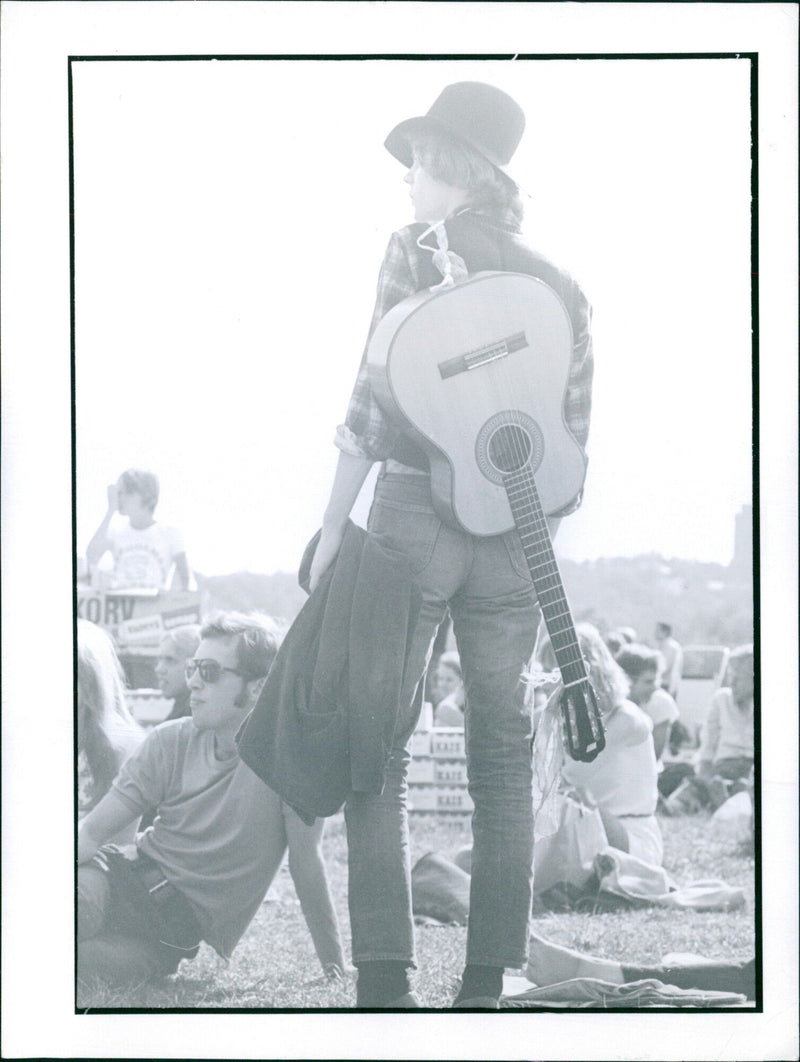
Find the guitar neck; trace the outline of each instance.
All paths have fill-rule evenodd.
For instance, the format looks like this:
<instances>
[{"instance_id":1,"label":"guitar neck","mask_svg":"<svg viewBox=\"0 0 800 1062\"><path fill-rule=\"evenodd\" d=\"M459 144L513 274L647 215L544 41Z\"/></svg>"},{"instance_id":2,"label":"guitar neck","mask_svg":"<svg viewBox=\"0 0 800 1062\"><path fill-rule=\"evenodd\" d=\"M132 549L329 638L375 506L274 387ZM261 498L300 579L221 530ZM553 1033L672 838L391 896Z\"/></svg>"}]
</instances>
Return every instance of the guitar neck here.
<instances>
[{"instance_id":1,"label":"guitar neck","mask_svg":"<svg viewBox=\"0 0 800 1062\"><path fill-rule=\"evenodd\" d=\"M505 474L503 481L516 526L562 679L565 686L587 679L587 672L575 630L571 613L552 546L549 530L533 475L529 467Z\"/></svg>"}]
</instances>

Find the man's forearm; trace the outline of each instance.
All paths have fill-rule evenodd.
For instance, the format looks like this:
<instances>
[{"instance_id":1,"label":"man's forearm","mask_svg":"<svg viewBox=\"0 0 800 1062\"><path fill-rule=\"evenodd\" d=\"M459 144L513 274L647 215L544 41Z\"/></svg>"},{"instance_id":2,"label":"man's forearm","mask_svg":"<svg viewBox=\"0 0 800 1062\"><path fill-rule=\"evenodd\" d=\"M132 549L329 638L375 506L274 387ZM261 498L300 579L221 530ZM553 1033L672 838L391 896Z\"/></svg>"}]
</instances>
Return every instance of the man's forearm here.
<instances>
[{"instance_id":1,"label":"man's forearm","mask_svg":"<svg viewBox=\"0 0 800 1062\"><path fill-rule=\"evenodd\" d=\"M80 824L78 838L78 863L84 863L90 860L101 846L138 818L141 813L133 812L117 795L112 788Z\"/></svg>"}]
</instances>

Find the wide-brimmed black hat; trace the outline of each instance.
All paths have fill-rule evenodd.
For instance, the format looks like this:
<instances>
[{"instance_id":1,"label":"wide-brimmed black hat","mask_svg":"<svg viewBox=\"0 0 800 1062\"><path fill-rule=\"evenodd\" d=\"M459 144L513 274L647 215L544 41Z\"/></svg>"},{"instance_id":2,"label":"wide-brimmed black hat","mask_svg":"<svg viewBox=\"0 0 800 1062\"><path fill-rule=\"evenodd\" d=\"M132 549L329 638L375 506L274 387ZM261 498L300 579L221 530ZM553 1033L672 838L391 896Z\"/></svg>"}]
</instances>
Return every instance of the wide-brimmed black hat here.
<instances>
[{"instance_id":1,"label":"wide-brimmed black hat","mask_svg":"<svg viewBox=\"0 0 800 1062\"><path fill-rule=\"evenodd\" d=\"M521 139L525 126L524 112L514 99L501 89L483 82L465 81L452 84L444 88L425 115L406 119L395 126L385 141L385 146L390 153L406 166L411 166L413 161L410 141L417 134L428 132L444 132L467 143L498 168L504 169L510 161Z\"/></svg>"}]
</instances>

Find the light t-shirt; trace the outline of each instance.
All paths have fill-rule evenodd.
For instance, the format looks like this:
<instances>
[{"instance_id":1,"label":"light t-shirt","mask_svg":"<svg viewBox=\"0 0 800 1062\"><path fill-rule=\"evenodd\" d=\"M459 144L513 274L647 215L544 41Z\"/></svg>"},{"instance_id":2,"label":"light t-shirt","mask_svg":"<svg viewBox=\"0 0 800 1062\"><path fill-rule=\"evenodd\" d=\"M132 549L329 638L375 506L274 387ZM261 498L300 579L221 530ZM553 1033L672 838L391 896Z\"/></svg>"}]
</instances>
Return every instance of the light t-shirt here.
<instances>
[{"instance_id":1,"label":"light t-shirt","mask_svg":"<svg viewBox=\"0 0 800 1062\"><path fill-rule=\"evenodd\" d=\"M665 721L672 723L679 718L679 709L673 697L663 689L656 689L646 704L642 706L642 710L650 717L654 728Z\"/></svg>"},{"instance_id":2,"label":"light t-shirt","mask_svg":"<svg viewBox=\"0 0 800 1062\"><path fill-rule=\"evenodd\" d=\"M698 757L699 762L707 761L712 763L729 758L754 758L754 735L753 704L752 699L744 710L738 707L734 700L732 690L728 687L722 687L714 693L706 721L702 727L701 741Z\"/></svg>"},{"instance_id":3,"label":"light t-shirt","mask_svg":"<svg viewBox=\"0 0 800 1062\"><path fill-rule=\"evenodd\" d=\"M563 776L569 784L585 789L600 807L615 816L636 815L654 815L658 797L657 780L658 774L652 736L652 721L634 702L625 700L605 718L606 734L606 747L590 764L567 759L563 769Z\"/></svg>"},{"instance_id":4,"label":"light t-shirt","mask_svg":"<svg viewBox=\"0 0 800 1062\"><path fill-rule=\"evenodd\" d=\"M654 729L665 722L672 724L680 717L679 709L673 697L663 689L656 689L647 703L641 706L644 713L650 717ZM659 773L663 770L663 764L660 757L657 762Z\"/></svg>"},{"instance_id":5,"label":"light t-shirt","mask_svg":"<svg viewBox=\"0 0 800 1062\"><path fill-rule=\"evenodd\" d=\"M169 576L177 555L185 552L181 534L176 528L155 522L145 529L135 529L128 523L113 529L109 535L109 543L114 561L112 583L115 588L167 588Z\"/></svg>"},{"instance_id":6,"label":"light t-shirt","mask_svg":"<svg viewBox=\"0 0 800 1062\"><path fill-rule=\"evenodd\" d=\"M105 732L114 752L117 772L126 759L141 743L145 737L145 731L132 721L128 722L114 717L105 726ZM107 790L98 791L85 749L79 748L77 760L78 818L83 819L101 799Z\"/></svg>"},{"instance_id":7,"label":"light t-shirt","mask_svg":"<svg viewBox=\"0 0 800 1062\"><path fill-rule=\"evenodd\" d=\"M159 810L152 826L136 839L139 849L158 863L168 880L189 899L199 920L204 938L220 955L228 957L254 916L282 860L285 846L280 799L235 755L219 762L215 756L213 731L199 731L188 717L158 725L124 765L113 785L118 796L137 815L154 806Z\"/></svg>"}]
</instances>

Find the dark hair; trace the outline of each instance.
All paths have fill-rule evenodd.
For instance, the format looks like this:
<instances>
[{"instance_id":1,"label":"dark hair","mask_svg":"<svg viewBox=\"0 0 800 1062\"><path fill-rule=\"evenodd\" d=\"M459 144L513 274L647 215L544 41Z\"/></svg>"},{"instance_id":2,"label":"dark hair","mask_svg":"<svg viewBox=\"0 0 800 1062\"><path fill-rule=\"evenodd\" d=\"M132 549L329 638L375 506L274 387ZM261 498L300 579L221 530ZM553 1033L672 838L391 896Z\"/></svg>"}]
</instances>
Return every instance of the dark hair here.
<instances>
[{"instance_id":1,"label":"dark hair","mask_svg":"<svg viewBox=\"0 0 800 1062\"><path fill-rule=\"evenodd\" d=\"M140 495L143 504L153 512L159 500L159 481L155 473L145 470L132 468L124 471L119 477L118 484L126 493L136 493Z\"/></svg>"},{"instance_id":2,"label":"dark hair","mask_svg":"<svg viewBox=\"0 0 800 1062\"><path fill-rule=\"evenodd\" d=\"M639 678L643 673L652 670L658 672L660 664L662 658L658 651L637 643L631 643L625 645L615 656L616 661L631 679Z\"/></svg>"},{"instance_id":3,"label":"dark hair","mask_svg":"<svg viewBox=\"0 0 800 1062\"><path fill-rule=\"evenodd\" d=\"M453 187L463 189L469 194L471 205L501 212L510 212L518 225L522 221L524 210L517 184L481 154L465 142L444 133L427 132L416 135L411 141L413 159L432 177Z\"/></svg>"},{"instance_id":4,"label":"dark hair","mask_svg":"<svg viewBox=\"0 0 800 1062\"><path fill-rule=\"evenodd\" d=\"M263 614L231 611L213 614L203 625L200 632L201 639L217 639L232 638L236 639L237 662L244 678L248 681L266 676L276 655L284 634L283 628L272 618Z\"/></svg>"},{"instance_id":5,"label":"dark hair","mask_svg":"<svg viewBox=\"0 0 800 1062\"><path fill-rule=\"evenodd\" d=\"M666 622L660 621L656 624L657 629L663 631L666 636L669 637L672 635L672 626Z\"/></svg>"}]
</instances>

